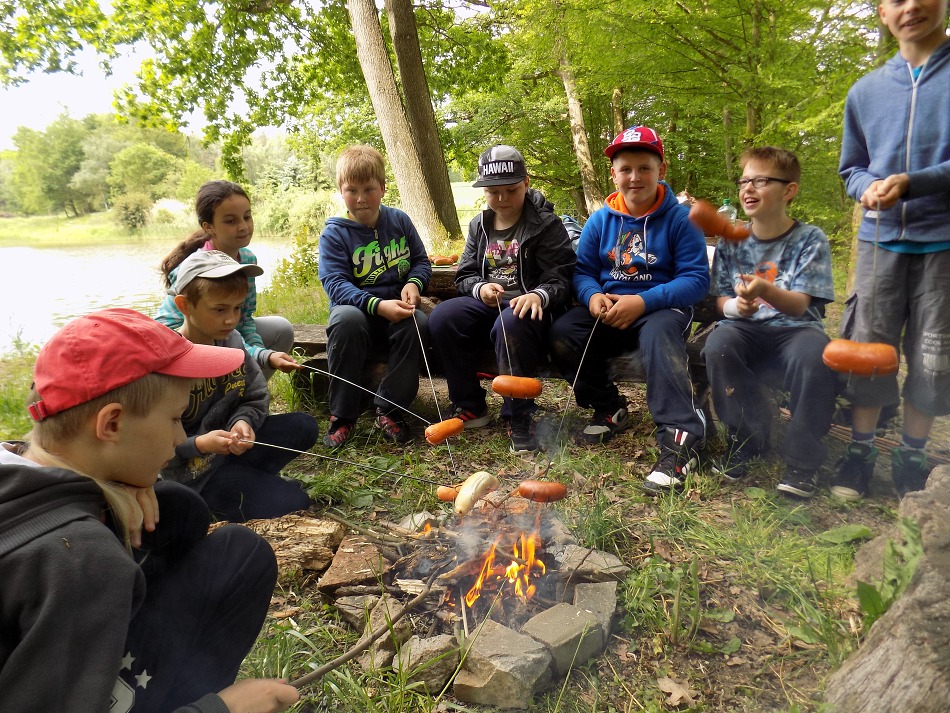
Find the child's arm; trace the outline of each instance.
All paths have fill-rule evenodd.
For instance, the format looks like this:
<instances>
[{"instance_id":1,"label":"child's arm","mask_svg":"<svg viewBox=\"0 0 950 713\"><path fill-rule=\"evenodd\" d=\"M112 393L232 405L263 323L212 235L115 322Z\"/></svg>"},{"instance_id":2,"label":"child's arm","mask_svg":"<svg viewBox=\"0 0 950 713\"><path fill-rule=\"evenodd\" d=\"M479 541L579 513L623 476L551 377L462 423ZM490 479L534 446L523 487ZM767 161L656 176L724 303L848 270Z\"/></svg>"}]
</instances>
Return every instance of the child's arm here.
<instances>
[{"instance_id":1,"label":"child's arm","mask_svg":"<svg viewBox=\"0 0 950 713\"><path fill-rule=\"evenodd\" d=\"M417 297L425 292L431 278L431 265L428 259L426 249L414 225L406 214L397 214L399 218L398 223L401 227L406 237L410 251L410 270L406 277L406 286L414 285L417 290ZM406 293L404 289L402 293L404 301L411 301L405 299ZM419 304L418 299L411 304Z\"/></svg>"},{"instance_id":2,"label":"child's arm","mask_svg":"<svg viewBox=\"0 0 950 713\"><path fill-rule=\"evenodd\" d=\"M708 292L710 280L708 260L705 239L701 231L688 218L688 212L684 209L671 218L669 238L673 264L673 278L667 283L654 286L640 293L645 303L645 314L667 308L688 308L700 301Z\"/></svg>"},{"instance_id":3,"label":"child's arm","mask_svg":"<svg viewBox=\"0 0 950 713\"><path fill-rule=\"evenodd\" d=\"M335 225L329 225L324 229L319 242L319 261L318 268L319 278L332 304L337 305L349 305L357 307L368 314L375 314L375 306L379 300L357 286L353 274L353 268L343 237L339 232L345 229Z\"/></svg>"},{"instance_id":4,"label":"child's arm","mask_svg":"<svg viewBox=\"0 0 950 713\"><path fill-rule=\"evenodd\" d=\"M756 301L760 299L766 302L777 310L792 317L801 317L811 304L811 296L801 292L786 290L756 275L742 274L740 278L740 282L736 284L735 289L738 298L758 308ZM740 311L745 317L751 314L745 314L740 306Z\"/></svg>"},{"instance_id":5,"label":"child's arm","mask_svg":"<svg viewBox=\"0 0 950 713\"><path fill-rule=\"evenodd\" d=\"M227 429L234 433L236 424L241 421L245 422L251 429L258 429L268 415L270 397L266 379L256 363L248 358L245 362L245 387L243 395L236 409L229 415Z\"/></svg>"},{"instance_id":6,"label":"child's arm","mask_svg":"<svg viewBox=\"0 0 950 713\"><path fill-rule=\"evenodd\" d=\"M479 299L477 288L484 283L481 271L482 266L479 259L479 241L482 235L482 216L478 215L470 222L467 237L455 276L455 282L458 293L463 296L469 296Z\"/></svg>"},{"instance_id":7,"label":"child's arm","mask_svg":"<svg viewBox=\"0 0 950 713\"><path fill-rule=\"evenodd\" d=\"M578 243L576 262L573 279L573 289L580 304L590 307L591 298L597 294L603 295L603 288L600 281L603 267L601 252L601 236L603 220L602 211L598 211L589 218L584 227Z\"/></svg>"},{"instance_id":8,"label":"child's arm","mask_svg":"<svg viewBox=\"0 0 950 713\"><path fill-rule=\"evenodd\" d=\"M572 248L569 236L560 218L536 239L542 242L531 251L540 272L538 285L531 290L541 296L542 306L547 309L569 303L571 297L572 279L577 257Z\"/></svg>"}]
</instances>

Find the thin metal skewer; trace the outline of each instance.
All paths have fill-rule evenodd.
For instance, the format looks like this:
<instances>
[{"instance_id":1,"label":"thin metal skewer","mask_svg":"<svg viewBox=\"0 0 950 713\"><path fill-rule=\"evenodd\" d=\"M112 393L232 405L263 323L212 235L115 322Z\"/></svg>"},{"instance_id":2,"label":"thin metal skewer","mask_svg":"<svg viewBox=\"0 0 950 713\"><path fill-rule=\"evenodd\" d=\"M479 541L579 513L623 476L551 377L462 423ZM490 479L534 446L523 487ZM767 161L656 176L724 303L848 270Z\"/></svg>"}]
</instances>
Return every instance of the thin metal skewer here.
<instances>
[{"instance_id":1,"label":"thin metal skewer","mask_svg":"<svg viewBox=\"0 0 950 713\"><path fill-rule=\"evenodd\" d=\"M596 328L600 322L603 312L596 317L596 318L591 330L580 359L575 376L570 388L572 396L574 394L577 381ZM555 436L554 443L557 444L570 404L570 395L567 401ZM553 463L553 454L548 458L548 463L542 472L542 475L547 475Z\"/></svg>"},{"instance_id":2,"label":"thin metal skewer","mask_svg":"<svg viewBox=\"0 0 950 713\"><path fill-rule=\"evenodd\" d=\"M335 457L327 456L309 451L303 451L279 445L258 441L253 441L240 438L238 442L247 444L264 446L291 452L301 455L311 456L320 459L337 462L361 468L367 468L382 473L391 474L401 478L405 478L440 487L445 484L439 482L404 473L347 460Z\"/></svg>"},{"instance_id":3,"label":"thin metal skewer","mask_svg":"<svg viewBox=\"0 0 950 713\"><path fill-rule=\"evenodd\" d=\"M420 345L420 349L427 373L434 402L439 416L440 422L444 420L434 386L431 371L426 354L425 345L421 333L418 322L415 316L415 311L413 311L413 322L416 330ZM447 438L444 442L446 446L452 468L458 478L458 469L455 463L450 444Z\"/></svg>"},{"instance_id":4,"label":"thin metal skewer","mask_svg":"<svg viewBox=\"0 0 950 713\"><path fill-rule=\"evenodd\" d=\"M427 425L433 425L428 420L406 408L367 388L342 377L333 374L328 371L303 363L298 365L322 374L331 378L338 379L346 383L387 402L421 421Z\"/></svg>"}]
</instances>

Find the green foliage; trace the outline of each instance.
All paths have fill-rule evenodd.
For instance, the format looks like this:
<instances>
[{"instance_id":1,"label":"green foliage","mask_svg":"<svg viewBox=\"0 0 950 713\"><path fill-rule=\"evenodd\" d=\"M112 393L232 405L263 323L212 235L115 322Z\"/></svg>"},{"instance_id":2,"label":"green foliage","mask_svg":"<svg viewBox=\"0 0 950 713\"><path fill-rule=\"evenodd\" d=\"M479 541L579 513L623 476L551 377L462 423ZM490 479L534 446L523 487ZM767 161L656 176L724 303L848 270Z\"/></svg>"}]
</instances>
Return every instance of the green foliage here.
<instances>
[{"instance_id":1,"label":"green foliage","mask_svg":"<svg viewBox=\"0 0 950 713\"><path fill-rule=\"evenodd\" d=\"M214 179L216 175L214 171L205 165L187 158L181 165L177 180L177 185L174 192L174 196L183 203L193 205L199 188L204 183Z\"/></svg>"},{"instance_id":2,"label":"green foliage","mask_svg":"<svg viewBox=\"0 0 950 713\"><path fill-rule=\"evenodd\" d=\"M16 440L24 438L32 427L32 422L26 409L32 378L32 369L39 347L16 340L10 353L0 358L0 440Z\"/></svg>"},{"instance_id":3,"label":"green foliage","mask_svg":"<svg viewBox=\"0 0 950 713\"><path fill-rule=\"evenodd\" d=\"M124 148L116 154L110 164L109 184L115 195L130 194L144 194L150 196L153 201L168 193L167 179L175 173L178 168L179 160L170 154L149 144L139 142Z\"/></svg>"},{"instance_id":4,"label":"green foliage","mask_svg":"<svg viewBox=\"0 0 950 713\"><path fill-rule=\"evenodd\" d=\"M899 520L898 525L900 541L888 540L884 552L882 581L876 586L861 581L857 582L857 593L862 610L865 614L864 627L866 632L873 623L883 615L903 592L915 574L920 559L924 554L920 527L914 520L905 517Z\"/></svg>"},{"instance_id":5,"label":"green foliage","mask_svg":"<svg viewBox=\"0 0 950 713\"><path fill-rule=\"evenodd\" d=\"M144 229L149 222L153 201L150 196L140 193L129 193L116 199L114 206L114 216L116 221L130 233L135 233Z\"/></svg>"}]
</instances>

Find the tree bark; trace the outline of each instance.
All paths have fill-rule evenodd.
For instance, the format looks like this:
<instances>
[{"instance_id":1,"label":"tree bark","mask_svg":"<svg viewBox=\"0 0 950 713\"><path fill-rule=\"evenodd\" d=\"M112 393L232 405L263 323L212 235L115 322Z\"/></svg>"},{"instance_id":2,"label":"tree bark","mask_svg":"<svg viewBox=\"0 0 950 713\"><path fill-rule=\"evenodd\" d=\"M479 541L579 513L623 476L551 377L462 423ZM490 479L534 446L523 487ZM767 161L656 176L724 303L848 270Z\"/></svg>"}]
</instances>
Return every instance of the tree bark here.
<instances>
[{"instance_id":1,"label":"tree bark","mask_svg":"<svg viewBox=\"0 0 950 713\"><path fill-rule=\"evenodd\" d=\"M432 196L439 219L451 238L461 238L462 234L431 99L431 94L424 69L413 8L410 0L386 0L385 5L389 21L389 28L392 39L411 132L423 167L425 180Z\"/></svg>"},{"instance_id":2,"label":"tree bark","mask_svg":"<svg viewBox=\"0 0 950 713\"><path fill-rule=\"evenodd\" d=\"M722 112L724 164L725 174L728 180L734 180L734 152L732 140L732 127L731 112L728 106L724 106Z\"/></svg>"},{"instance_id":3,"label":"tree bark","mask_svg":"<svg viewBox=\"0 0 950 713\"><path fill-rule=\"evenodd\" d=\"M383 38L378 14L373 0L346 0L357 49L357 57L366 82L371 101L400 192L403 209L409 214L428 250L434 243L447 240L449 235L439 219L433 198L427 188L423 166L416 148Z\"/></svg>"},{"instance_id":4,"label":"tree bark","mask_svg":"<svg viewBox=\"0 0 950 713\"><path fill-rule=\"evenodd\" d=\"M615 135L622 133L626 127L624 125L624 114L622 106L623 89L619 87L614 87L612 94L611 103L613 119L613 130Z\"/></svg>"},{"instance_id":5,"label":"tree bark","mask_svg":"<svg viewBox=\"0 0 950 713\"><path fill-rule=\"evenodd\" d=\"M579 91L575 77L565 50L561 47L559 51L559 63L558 74L563 83L568 104L568 113L573 142L581 177L587 211L587 216L602 207L604 198L597 181L591 153L589 146Z\"/></svg>"}]
</instances>

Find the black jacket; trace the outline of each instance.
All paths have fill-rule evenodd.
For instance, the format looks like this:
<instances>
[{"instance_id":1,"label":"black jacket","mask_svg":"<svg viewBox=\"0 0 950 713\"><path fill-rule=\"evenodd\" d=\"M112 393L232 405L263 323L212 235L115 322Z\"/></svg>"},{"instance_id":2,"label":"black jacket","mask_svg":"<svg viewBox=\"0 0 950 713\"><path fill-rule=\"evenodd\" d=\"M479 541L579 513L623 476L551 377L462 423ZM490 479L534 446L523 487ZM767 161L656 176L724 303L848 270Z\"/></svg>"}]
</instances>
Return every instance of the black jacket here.
<instances>
[{"instance_id":1,"label":"black jacket","mask_svg":"<svg viewBox=\"0 0 950 713\"><path fill-rule=\"evenodd\" d=\"M0 464L0 708L19 713L45 713L52 710L74 713L98 713L110 710L110 702L122 669L130 621L145 598L145 576L116 534L99 519L106 505L101 488L90 479L67 470L19 464ZM227 710L218 695L210 694L194 704L179 709L178 713L215 713Z\"/></svg>"},{"instance_id":2,"label":"black jacket","mask_svg":"<svg viewBox=\"0 0 950 713\"><path fill-rule=\"evenodd\" d=\"M523 292L536 291L541 297L545 311L565 306L570 303L572 278L576 257L571 247L569 236L561 220L553 211L554 206L537 190L528 189L523 210L524 232L519 249L518 274ZM460 295L479 297L477 291L487 280L485 258L488 242L488 233L494 219L494 211L487 209L471 221L468 235L456 274L456 286Z\"/></svg>"}]
</instances>

